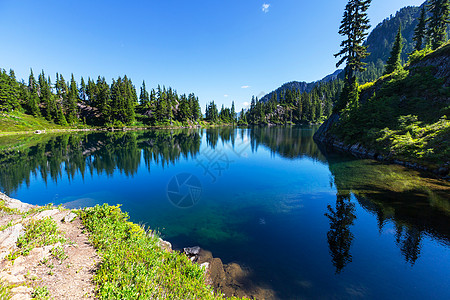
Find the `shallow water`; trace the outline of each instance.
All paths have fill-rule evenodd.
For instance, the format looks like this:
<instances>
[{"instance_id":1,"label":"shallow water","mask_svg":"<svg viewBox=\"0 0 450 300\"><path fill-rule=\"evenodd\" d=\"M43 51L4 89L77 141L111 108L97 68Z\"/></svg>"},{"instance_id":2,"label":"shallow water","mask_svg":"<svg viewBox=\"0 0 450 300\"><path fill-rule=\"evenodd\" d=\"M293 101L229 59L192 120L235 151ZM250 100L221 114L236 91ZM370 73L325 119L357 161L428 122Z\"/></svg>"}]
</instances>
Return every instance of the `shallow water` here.
<instances>
[{"instance_id":1,"label":"shallow water","mask_svg":"<svg viewBox=\"0 0 450 300\"><path fill-rule=\"evenodd\" d=\"M12 197L34 204L63 204L68 207L83 207L102 203L121 204L132 220L157 230L177 248L198 245L211 251L225 262L237 262L250 270L254 283L272 289L280 299L316 298L355 299L405 298L412 299L445 299L450 297L450 183L421 176L418 172L393 165L386 165L370 160L360 160L321 148L311 138L317 127L308 127L280 127L245 129L178 130L108 133L86 133L20 137L16 140L0 140L0 189Z\"/></svg>"}]
</instances>

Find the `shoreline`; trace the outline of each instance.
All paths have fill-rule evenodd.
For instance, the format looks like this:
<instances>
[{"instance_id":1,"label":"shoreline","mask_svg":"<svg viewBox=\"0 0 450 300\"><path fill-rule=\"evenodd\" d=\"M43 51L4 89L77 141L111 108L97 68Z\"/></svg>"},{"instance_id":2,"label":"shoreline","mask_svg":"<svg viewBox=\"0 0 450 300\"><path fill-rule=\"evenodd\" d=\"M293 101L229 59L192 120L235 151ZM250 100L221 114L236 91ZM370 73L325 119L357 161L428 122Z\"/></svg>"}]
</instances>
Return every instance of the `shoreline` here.
<instances>
[{"instance_id":1,"label":"shoreline","mask_svg":"<svg viewBox=\"0 0 450 300\"><path fill-rule=\"evenodd\" d=\"M10 197L0 191L0 246L2 261L0 265L0 283L7 285L14 295L19 295L25 299L31 299L35 290L40 287L48 289L54 296L65 298L58 292L60 288L68 292L81 285L85 285L85 289L89 290L89 298L96 299L98 292L94 278L99 271L104 275L104 271L100 271L104 252L92 243L91 237L96 235L90 231L82 216L87 210L92 209L88 207L75 210L66 209L62 206L55 207L51 204L44 206L31 205ZM211 252L197 246L174 250L171 243L156 236L157 244L161 251L171 253L176 256L185 256L190 263L198 266L205 274L205 289L208 285L218 296L259 299L275 299L274 291L267 287L258 286L251 281L251 271L242 267L236 263L224 264L220 258L214 257ZM69 243L61 243L32 249L29 255L20 255L14 259L10 259L11 254L17 253L19 238L25 234L28 224L35 219L40 220L51 217L61 230L61 235L68 238ZM78 277L75 283L69 282L74 269L63 266L62 261L57 262L52 255L55 247L63 247L68 258L64 261L64 265L76 264L79 259L78 257L73 264L73 256L77 255L84 260L80 268L84 268L84 272L76 273ZM154 232L139 225L123 220L133 228L141 228L153 238ZM28 280L30 269L33 275L41 278L41 283L37 284ZM68 299L80 298L80 291L75 289ZM52 283L54 275L65 280ZM51 270L49 272L47 266L44 262L50 261ZM82 240L84 244L83 248L78 246ZM95 259L91 260L94 254ZM76 246L71 246L74 242ZM93 264L88 263L93 260Z\"/></svg>"},{"instance_id":2,"label":"shoreline","mask_svg":"<svg viewBox=\"0 0 450 300\"><path fill-rule=\"evenodd\" d=\"M385 154L366 148L362 145L358 143L351 145L346 144L342 141L335 138L329 138L321 136L314 136L314 140L318 143L326 147L329 147L335 150L349 154L350 154L357 158L363 159L363 158L376 160L384 163L400 165L418 171L426 172L429 176L430 175L438 176L440 179L450 181L450 166L448 165L438 166L432 167L417 162L413 162L406 159L392 158L390 154Z\"/></svg>"}]
</instances>

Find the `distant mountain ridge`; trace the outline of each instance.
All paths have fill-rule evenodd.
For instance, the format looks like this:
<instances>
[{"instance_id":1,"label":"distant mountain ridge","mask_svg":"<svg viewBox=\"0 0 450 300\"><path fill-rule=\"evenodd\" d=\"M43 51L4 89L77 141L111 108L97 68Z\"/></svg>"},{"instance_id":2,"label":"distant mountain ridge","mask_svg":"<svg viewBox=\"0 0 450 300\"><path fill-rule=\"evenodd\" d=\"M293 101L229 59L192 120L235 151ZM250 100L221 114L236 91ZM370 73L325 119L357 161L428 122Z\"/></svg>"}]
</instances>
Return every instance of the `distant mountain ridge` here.
<instances>
[{"instance_id":1,"label":"distant mountain ridge","mask_svg":"<svg viewBox=\"0 0 450 300\"><path fill-rule=\"evenodd\" d=\"M284 84L275 90L267 94L260 99L261 102L265 102L269 101L274 93L276 93L278 98L279 98L282 92L288 90L298 90L302 93L306 92L308 93L312 91L314 87L321 83L325 83L330 82L337 79L341 73L342 73L343 69L338 69L333 73L324 77L323 79L313 82L308 83L306 82L293 81Z\"/></svg>"},{"instance_id":2,"label":"distant mountain ridge","mask_svg":"<svg viewBox=\"0 0 450 300\"><path fill-rule=\"evenodd\" d=\"M368 47L368 51L370 54L365 61L367 64L367 71L358 75L361 84L375 80L381 76L384 70L385 63L389 57L391 49L395 39L399 27L401 24L404 47L403 45L402 59L405 64L409 54L414 51L414 43L413 39L415 26L417 26L418 20L422 6L426 5L426 0L420 7L414 6L407 6L401 9L375 26L367 38L364 44ZM275 91L279 97L283 91L290 90L298 90L302 93L305 92L309 93L320 83L329 82L338 78L339 73L343 75L342 70L338 70L331 74L325 77L321 80L309 83L305 82L292 81L285 84L261 98L261 102L267 102L271 97ZM447 31L450 36L450 24Z\"/></svg>"}]
</instances>

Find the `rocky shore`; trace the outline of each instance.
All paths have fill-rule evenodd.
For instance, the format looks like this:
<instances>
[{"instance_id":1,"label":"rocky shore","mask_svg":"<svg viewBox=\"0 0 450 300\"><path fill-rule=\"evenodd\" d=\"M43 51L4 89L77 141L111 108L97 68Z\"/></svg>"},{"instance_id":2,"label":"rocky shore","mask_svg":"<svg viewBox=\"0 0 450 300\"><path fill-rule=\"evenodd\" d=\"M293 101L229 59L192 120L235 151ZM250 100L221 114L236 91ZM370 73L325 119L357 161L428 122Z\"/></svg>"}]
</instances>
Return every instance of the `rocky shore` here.
<instances>
[{"instance_id":1,"label":"rocky shore","mask_svg":"<svg viewBox=\"0 0 450 300\"><path fill-rule=\"evenodd\" d=\"M332 114L329 119L325 121L314 135L314 140L326 147L352 154L354 156L360 158L367 158L389 163L397 164L420 171L422 171L433 174L447 180L449 180L450 165L447 163L441 166L435 167L431 167L411 161L393 158L392 153L381 153L365 147L360 143L351 144L347 144L334 135L330 134L329 131L333 125L339 121L339 114Z\"/></svg>"},{"instance_id":2,"label":"rocky shore","mask_svg":"<svg viewBox=\"0 0 450 300\"><path fill-rule=\"evenodd\" d=\"M93 277L102 259L89 241L89 236L76 212L61 207L47 206L41 207L23 203L0 192L0 282L2 286L7 288L10 299L31 299L41 292L55 299L96 299ZM275 298L273 290L255 285L250 279L251 271L246 269L235 263L225 264L218 258L214 258L211 252L196 246L183 249L184 254L193 262L203 267L206 273L207 284L212 286L216 292L221 293L227 297L233 296L254 299L271 299ZM24 235L29 223L49 218L54 221L65 242L61 242L32 248L28 254L15 257L15 253L19 252L18 242ZM160 239L159 246L167 251L174 251L170 242ZM64 259L58 255L59 248L63 250Z\"/></svg>"}]
</instances>

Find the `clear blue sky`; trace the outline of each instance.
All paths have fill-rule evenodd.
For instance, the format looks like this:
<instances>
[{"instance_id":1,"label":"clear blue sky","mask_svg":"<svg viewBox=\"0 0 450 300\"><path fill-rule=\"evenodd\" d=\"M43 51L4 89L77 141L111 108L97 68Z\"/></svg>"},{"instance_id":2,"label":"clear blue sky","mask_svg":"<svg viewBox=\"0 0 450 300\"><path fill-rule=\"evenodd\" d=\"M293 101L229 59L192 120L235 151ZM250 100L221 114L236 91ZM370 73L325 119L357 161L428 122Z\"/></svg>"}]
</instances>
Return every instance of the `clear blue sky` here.
<instances>
[{"instance_id":1,"label":"clear blue sky","mask_svg":"<svg viewBox=\"0 0 450 300\"><path fill-rule=\"evenodd\" d=\"M72 72L79 83L80 76L95 78L99 75L105 76L107 80L127 74L139 90L143 79L149 87L155 87L159 84L173 87L180 93L194 92L199 97L203 111L206 102L214 100L219 104L229 105L234 99L238 110L254 95L262 95L289 81L315 81L334 71L336 60L332 55L338 51L341 38L337 33L346 0L238 0L199 0L184 1L172 0L122 1L84 0L72 1L0 0L0 68L15 69L17 77L27 79L30 67L38 74L42 69L54 79L56 72L60 72L68 81ZM409 5L419 5L425 0L373 0L368 14L373 26L403 7Z\"/></svg>"}]
</instances>

